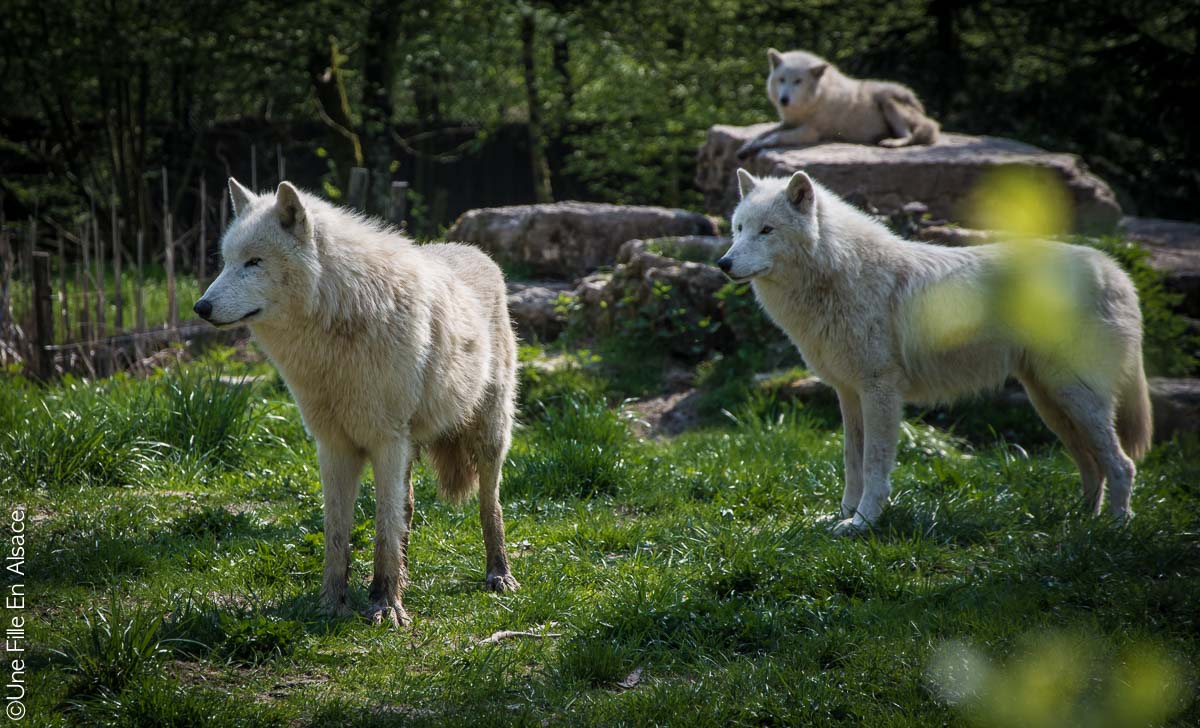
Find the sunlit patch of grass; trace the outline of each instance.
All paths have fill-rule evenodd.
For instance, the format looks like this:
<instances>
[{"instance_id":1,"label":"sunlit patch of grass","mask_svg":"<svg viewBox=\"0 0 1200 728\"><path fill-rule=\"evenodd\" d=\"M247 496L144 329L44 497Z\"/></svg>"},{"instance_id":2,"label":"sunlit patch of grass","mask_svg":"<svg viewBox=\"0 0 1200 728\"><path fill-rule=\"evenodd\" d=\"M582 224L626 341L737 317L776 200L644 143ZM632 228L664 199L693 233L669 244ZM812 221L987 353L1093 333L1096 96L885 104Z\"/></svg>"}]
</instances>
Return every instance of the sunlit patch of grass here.
<instances>
[{"instance_id":1,"label":"sunlit patch of grass","mask_svg":"<svg viewBox=\"0 0 1200 728\"><path fill-rule=\"evenodd\" d=\"M1006 427L1007 443L979 437L967 445L941 428L911 422L903 428L891 505L869 535L835 540L826 531L842 495L842 436L836 414L751 393L717 422L670 440L639 442L628 433L602 371L584 366L542 370L530 387L502 489L510 562L521 591L497 595L482 590L484 554L477 511L438 503L427 467L417 467L407 606L415 625L398 632L323 614L319 602L323 548L321 492L309 441L290 442L300 423L286 393L263 386L247 407L286 416L257 420L265 436L229 442L242 453L185 464L174 451L156 452L133 488L32 488L8 484L28 510L27 598L31 644L58 648L72 658L40 652L31 659L29 714L86 725L661 725L665 724L952 725L974 721L970 706L944 701L927 676L940 644L957 639L985 658L993 675L1012 673L1050 635L1089 635L1079 707L1106 693L1113 718L1136 715L1119 706L1166 705L1159 724L1192 725L1200 718L1192 684L1183 679L1179 700L1156 688L1192 673L1200 657L1197 551L1200 442L1184 440L1157 448L1140 464L1132 523L1122 527L1080 512L1078 475L1062 448ZM114 422L139 411L163 418L170 409L161 376L37 389L52 413L105 403ZM376 500L368 479L356 504L350 583L351 606L366 609ZM478 642L500 629L559 635ZM118 585L119 604L97 603L96 586ZM109 616L110 629L96 625L97 611Z\"/></svg>"}]
</instances>

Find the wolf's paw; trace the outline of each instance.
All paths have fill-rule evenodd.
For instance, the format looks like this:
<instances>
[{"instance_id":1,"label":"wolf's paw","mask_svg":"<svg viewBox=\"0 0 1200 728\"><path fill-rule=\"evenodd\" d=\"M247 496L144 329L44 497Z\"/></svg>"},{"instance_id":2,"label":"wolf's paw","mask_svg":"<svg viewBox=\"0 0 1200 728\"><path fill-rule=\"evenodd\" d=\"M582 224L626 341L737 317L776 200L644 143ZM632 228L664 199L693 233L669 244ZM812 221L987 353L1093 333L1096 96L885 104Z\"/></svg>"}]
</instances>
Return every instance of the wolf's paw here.
<instances>
[{"instance_id":1,"label":"wolf's paw","mask_svg":"<svg viewBox=\"0 0 1200 728\"><path fill-rule=\"evenodd\" d=\"M888 138L879 141L878 145L882 147L891 148L899 148L908 145L911 141L911 139L901 138Z\"/></svg>"},{"instance_id":2,"label":"wolf's paw","mask_svg":"<svg viewBox=\"0 0 1200 728\"><path fill-rule=\"evenodd\" d=\"M512 592L518 590L520 586L519 582L509 573L505 572L500 574L488 574L485 581L485 590L502 593L507 592Z\"/></svg>"},{"instance_id":3,"label":"wolf's paw","mask_svg":"<svg viewBox=\"0 0 1200 728\"><path fill-rule=\"evenodd\" d=\"M871 524L860 516L843 519L834 524L830 530L831 534L838 537L846 537L862 535L870 530Z\"/></svg>"},{"instance_id":4,"label":"wolf's paw","mask_svg":"<svg viewBox=\"0 0 1200 728\"><path fill-rule=\"evenodd\" d=\"M335 598L331 597L322 597L321 604L322 609L327 616L336 618L352 616L354 612L347 603L346 597L343 593L341 596Z\"/></svg>"},{"instance_id":5,"label":"wolf's paw","mask_svg":"<svg viewBox=\"0 0 1200 728\"><path fill-rule=\"evenodd\" d=\"M412 620L400 604L393 605L375 604L368 608L364 616L369 623L375 626L391 626L395 628L407 627L411 624Z\"/></svg>"},{"instance_id":6,"label":"wolf's paw","mask_svg":"<svg viewBox=\"0 0 1200 728\"><path fill-rule=\"evenodd\" d=\"M1114 523L1119 527L1125 527L1130 525L1135 515L1131 509L1126 508L1111 512L1111 517Z\"/></svg>"}]
</instances>

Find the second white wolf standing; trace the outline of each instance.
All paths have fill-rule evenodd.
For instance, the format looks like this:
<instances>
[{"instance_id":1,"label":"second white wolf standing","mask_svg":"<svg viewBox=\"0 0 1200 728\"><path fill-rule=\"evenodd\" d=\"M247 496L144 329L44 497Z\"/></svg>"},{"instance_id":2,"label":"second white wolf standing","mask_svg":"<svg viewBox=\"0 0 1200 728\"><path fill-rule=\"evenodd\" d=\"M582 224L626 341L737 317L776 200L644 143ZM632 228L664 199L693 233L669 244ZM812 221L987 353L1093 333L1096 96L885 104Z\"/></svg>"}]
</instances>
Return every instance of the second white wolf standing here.
<instances>
[{"instance_id":1,"label":"second white wolf standing","mask_svg":"<svg viewBox=\"0 0 1200 728\"><path fill-rule=\"evenodd\" d=\"M281 182L275 195L256 195L230 178L230 192L236 217L222 239L223 270L195 306L196 313L218 326L245 323L279 369L316 441L324 501L326 551L322 595L325 608L334 613L348 613L347 590L351 533L360 478L367 459L373 463L376 498L376 540L368 617L377 623L407 623L401 596L408 580L407 549L413 506L410 471L418 448L427 448L438 476L440 496L462 502L478 489L486 558L486 587L500 591L518 588L507 561L499 493L501 471L511 440L517 382L516 342L508 314L505 282L498 266L478 248L456 244L416 245L396 232Z\"/></svg>"},{"instance_id":2,"label":"second white wolf standing","mask_svg":"<svg viewBox=\"0 0 1200 728\"><path fill-rule=\"evenodd\" d=\"M1136 287L1116 263L1095 249L1054 243L1037 244L1026 253L1039 256L1038 269L1058 271L1051 299L1059 301L1060 325L1041 327L1037 319L1054 313L1022 310L1019 252L1006 245L948 248L901 239L799 171L790 178L758 179L738 169L741 200L732 217L734 243L718 265L734 280L749 280L764 310L798 347L808 366L837 391L844 424L845 487L836 532L861 530L876 520L888 502L903 402L944 403L983 389L1000 387L1011 374L1023 384L1043 422L1058 435L1079 468L1088 509L1098 513L1106 480L1111 514L1128 519L1136 460L1150 447L1152 422L1142 358L1142 325Z\"/></svg>"},{"instance_id":3,"label":"second white wolf standing","mask_svg":"<svg viewBox=\"0 0 1200 728\"><path fill-rule=\"evenodd\" d=\"M768 53L770 68L767 80L767 93L780 116L780 124L744 144L737 155L744 158L764 148L813 144L822 141L838 141L896 147L935 143L940 132L939 125L927 115L921 102L911 88L895 82L857 79L846 75L825 59L805 51L780 52L769 48Z\"/></svg>"}]
</instances>

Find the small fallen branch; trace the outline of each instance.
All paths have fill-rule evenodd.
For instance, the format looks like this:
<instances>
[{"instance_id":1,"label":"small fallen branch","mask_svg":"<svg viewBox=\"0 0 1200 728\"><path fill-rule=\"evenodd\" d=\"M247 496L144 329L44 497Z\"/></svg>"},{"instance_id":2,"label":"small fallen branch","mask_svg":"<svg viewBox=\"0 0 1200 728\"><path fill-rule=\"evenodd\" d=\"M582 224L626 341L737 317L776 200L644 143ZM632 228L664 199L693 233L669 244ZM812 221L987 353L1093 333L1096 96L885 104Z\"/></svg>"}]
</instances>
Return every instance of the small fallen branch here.
<instances>
[{"instance_id":1,"label":"small fallen branch","mask_svg":"<svg viewBox=\"0 0 1200 728\"><path fill-rule=\"evenodd\" d=\"M490 636L477 642L474 646L478 646L488 644L497 644L504 640L518 638L527 638L540 639L557 638L563 636L559 633L539 633L527 631L522 631L502 630L494 633Z\"/></svg>"}]
</instances>

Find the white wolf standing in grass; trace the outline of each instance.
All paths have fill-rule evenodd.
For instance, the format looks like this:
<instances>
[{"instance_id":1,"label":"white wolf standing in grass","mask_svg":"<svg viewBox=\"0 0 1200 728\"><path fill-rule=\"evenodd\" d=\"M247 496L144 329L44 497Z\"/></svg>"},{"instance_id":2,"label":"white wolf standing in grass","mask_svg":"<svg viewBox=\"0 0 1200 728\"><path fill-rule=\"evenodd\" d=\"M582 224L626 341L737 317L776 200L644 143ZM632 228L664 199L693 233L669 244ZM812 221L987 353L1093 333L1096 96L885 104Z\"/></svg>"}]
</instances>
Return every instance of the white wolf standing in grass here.
<instances>
[{"instance_id":1,"label":"white wolf standing in grass","mask_svg":"<svg viewBox=\"0 0 1200 728\"><path fill-rule=\"evenodd\" d=\"M1045 424L1056 433L1079 468L1087 507L1098 514L1106 479L1111 513L1121 521L1131 516L1130 503L1136 460L1150 447L1152 422L1141 349L1142 327L1137 293L1129 277L1108 256L1089 248L1055 243L997 244L966 248L949 248L903 240L799 171L789 178L758 179L739 168L741 200L733 215L733 244L718 266L735 281L749 280L763 308L797 346L807 364L837 391L844 425L845 488L836 533L859 531L874 522L888 502L903 401L946 402L984 389L999 387L1012 374L1022 383ZM1021 255L1036 256L1034 266L1023 265ZM1030 288L1028 278L1041 278Z\"/></svg>"},{"instance_id":2,"label":"white wolf standing in grass","mask_svg":"<svg viewBox=\"0 0 1200 728\"><path fill-rule=\"evenodd\" d=\"M401 596L408 579L407 548L412 512L411 466L420 446L428 449L439 480L439 494L460 503L478 490L486 556L486 586L501 592L519 587L508 567L499 492L501 470L511 439L516 388L516 344L508 313L505 284L500 269L479 249L459 244L416 245L399 234L282 182L275 195L258 196L231 178L230 191L236 217L222 239L223 271L194 306L198 315L221 327L245 322L280 371L316 441L324 498L326 552L321 600L331 613L348 614L347 584L350 555L349 540L361 474L367 457L373 464L376 493L376 541L368 617L376 623L408 623Z\"/></svg>"},{"instance_id":3,"label":"white wolf standing in grass","mask_svg":"<svg viewBox=\"0 0 1200 728\"><path fill-rule=\"evenodd\" d=\"M923 105L910 88L895 82L856 79L846 75L825 59L805 51L780 52L772 48L768 50L770 69L767 81L767 91L780 116L780 124L746 143L739 149L738 158L745 158L764 148L813 144L822 141L838 141L894 147L931 144L938 140L939 125L927 116Z\"/></svg>"}]
</instances>

